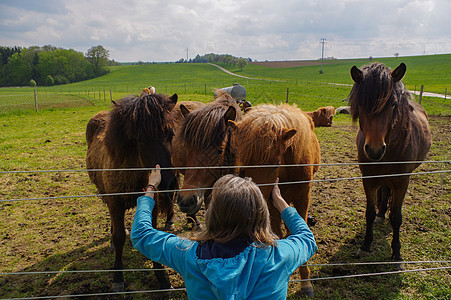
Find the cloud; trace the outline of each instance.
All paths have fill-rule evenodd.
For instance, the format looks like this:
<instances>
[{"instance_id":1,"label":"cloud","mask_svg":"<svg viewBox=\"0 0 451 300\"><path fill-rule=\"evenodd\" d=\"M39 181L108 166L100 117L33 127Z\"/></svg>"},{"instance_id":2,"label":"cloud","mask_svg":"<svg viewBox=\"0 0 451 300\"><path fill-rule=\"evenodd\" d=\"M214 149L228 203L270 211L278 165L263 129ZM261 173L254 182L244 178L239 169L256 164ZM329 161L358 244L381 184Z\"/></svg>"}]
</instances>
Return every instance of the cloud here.
<instances>
[{"instance_id":1,"label":"cloud","mask_svg":"<svg viewBox=\"0 0 451 300\"><path fill-rule=\"evenodd\" d=\"M451 27L451 21L448 15L451 10L451 2L444 0L381 0L377 1L341 0L287 0L282 2L273 0L250 0L244 1L226 0L98 0L94 1L82 0L50 0L30 1L32 0L0 1L0 42L6 46L25 46L50 44L84 52L92 46L100 44L110 51L111 58L120 61L174 61L186 56L187 47L190 57L207 53L225 53L259 60L314 59L321 57L320 38L326 38L326 55L341 58L377 56L390 56L397 51L401 55L444 53L451 45L451 36L447 29Z\"/></svg>"}]
</instances>

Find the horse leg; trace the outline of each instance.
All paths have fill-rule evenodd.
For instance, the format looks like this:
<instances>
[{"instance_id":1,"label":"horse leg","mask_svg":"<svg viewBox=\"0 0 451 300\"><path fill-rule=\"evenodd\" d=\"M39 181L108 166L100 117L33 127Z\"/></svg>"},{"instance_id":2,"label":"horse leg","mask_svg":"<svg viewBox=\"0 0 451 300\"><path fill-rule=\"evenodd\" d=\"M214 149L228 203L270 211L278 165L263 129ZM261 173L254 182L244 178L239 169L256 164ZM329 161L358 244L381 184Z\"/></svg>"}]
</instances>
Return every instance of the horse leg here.
<instances>
[{"instance_id":1,"label":"horse leg","mask_svg":"<svg viewBox=\"0 0 451 300\"><path fill-rule=\"evenodd\" d=\"M173 231L175 229L174 224L174 220L173 222L174 215L173 206L171 206L167 213L165 225L163 230L166 231Z\"/></svg>"},{"instance_id":2,"label":"horse leg","mask_svg":"<svg viewBox=\"0 0 451 300\"><path fill-rule=\"evenodd\" d=\"M168 289L172 288L171 284L167 275L164 269L163 270L164 266L157 262L153 261L153 267L155 276L158 282L160 290L161 289ZM152 213L152 224L153 228L156 228L158 220L157 221L158 215L158 211L157 207L155 207Z\"/></svg>"},{"instance_id":3,"label":"horse leg","mask_svg":"<svg viewBox=\"0 0 451 300\"><path fill-rule=\"evenodd\" d=\"M364 241L356 255L359 256L364 256L369 253L371 244L373 240L373 226L376 215L376 207L375 209L377 198L377 189L370 187L364 181L364 187L367 200L366 215L365 213L366 219L366 232L365 236Z\"/></svg>"},{"instance_id":4,"label":"horse leg","mask_svg":"<svg viewBox=\"0 0 451 300\"><path fill-rule=\"evenodd\" d=\"M108 200L108 206L111 219L112 235L112 243L115 251L115 255L114 270L123 270L123 260L122 262L123 249L126 237L126 234L124 222L125 209L124 205L120 199L115 199L113 198ZM125 290L125 286L124 279L122 271L116 271L113 275L113 291L117 292L121 292Z\"/></svg>"},{"instance_id":5,"label":"horse leg","mask_svg":"<svg viewBox=\"0 0 451 300\"><path fill-rule=\"evenodd\" d=\"M401 247L400 238L400 227L402 223L402 206L408 184L408 179L405 184L400 186L394 191L392 204L389 216L393 232L392 245L391 243L392 251L392 257L394 261L402 262L403 260L400 251ZM404 269L404 264L400 263L398 266L399 269Z\"/></svg>"},{"instance_id":6,"label":"horse leg","mask_svg":"<svg viewBox=\"0 0 451 300\"><path fill-rule=\"evenodd\" d=\"M296 188L291 187L281 188L285 195L285 199L293 203L300 216L307 222L308 212L310 197L310 188L311 184L303 184L296 186ZM310 270L306 264L299 267L299 272L301 279L306 280L301 282L301 295L307 297L314 297L314 293L312 284L310 280Z\"/></svg>"},{"instance_id":7,"label":"horse leg","mask_svg":"<svg viewBox=\"0 0 451 300\"><path fill-rule=\"evenodd\" d=\"M378 191L377 201L377 205L378 211L376 216L375 223L383 223L385 219L385 215L387 210L389 199L391 195L391 189L386 186L382 186Z\"/></svg>"}]
</instances>

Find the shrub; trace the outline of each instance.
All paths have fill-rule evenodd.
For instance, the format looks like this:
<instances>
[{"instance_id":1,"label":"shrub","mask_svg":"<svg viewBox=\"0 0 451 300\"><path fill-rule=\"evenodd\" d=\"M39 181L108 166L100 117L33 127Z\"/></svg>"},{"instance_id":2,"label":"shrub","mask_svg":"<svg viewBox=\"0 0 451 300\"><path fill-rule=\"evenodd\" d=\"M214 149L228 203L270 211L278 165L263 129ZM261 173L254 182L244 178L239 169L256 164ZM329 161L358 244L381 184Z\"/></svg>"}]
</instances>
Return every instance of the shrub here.
<instances>
[{"instance_id":1,"label":"shrub","mask_svg":"<svg viewBox=\"0 0 451 300\"><path fill-rule=\"evenodd\" d=\"M46 86L53 86L55 82L54 81L53 77L50 75L49 74L46 78L45 83Z\"/></svg>"},{"instance_id":2,"label":"shrub","mask_svg":"<svg viewBox=\"0 0 451 300\"><path fill-rule=\"evenodd\" d=\"M71 83L70 82L65 76L61 75L56 75L54 79L54 83L58 85L65 84Z\"/></svg>"},{"instance_id":3,"label":"shrub","mask_svg":"<svg viewBox=\"0 0 451 300\"><path fill-rule=\"evenodd\" d=\"M36 87L37 84L35 80L33 79L32 78L29 82L29 86L34 87Z\"/></svg>"}]
</instances>

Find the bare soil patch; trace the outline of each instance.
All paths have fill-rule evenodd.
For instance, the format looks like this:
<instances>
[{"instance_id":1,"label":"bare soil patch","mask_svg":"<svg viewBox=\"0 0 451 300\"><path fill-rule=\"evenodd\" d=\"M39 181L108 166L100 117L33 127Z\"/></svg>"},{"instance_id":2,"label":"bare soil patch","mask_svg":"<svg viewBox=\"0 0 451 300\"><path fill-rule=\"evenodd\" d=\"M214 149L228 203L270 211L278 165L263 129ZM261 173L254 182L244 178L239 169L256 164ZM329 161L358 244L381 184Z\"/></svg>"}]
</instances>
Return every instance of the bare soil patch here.
<instances>
[{"instance_id":1,"label":"bare soil patch","mask_svg":"<svg viewBox=\"0 0 451 300\"><path fill-rule=\"evenodd\" d=\"M282 68L299 67L304 66L321 65L321 61L317 60L311 61L300 60L298 61L273 61L255 62L251 62L251 64L274 68Z\"/></svg>"}]
</instances>

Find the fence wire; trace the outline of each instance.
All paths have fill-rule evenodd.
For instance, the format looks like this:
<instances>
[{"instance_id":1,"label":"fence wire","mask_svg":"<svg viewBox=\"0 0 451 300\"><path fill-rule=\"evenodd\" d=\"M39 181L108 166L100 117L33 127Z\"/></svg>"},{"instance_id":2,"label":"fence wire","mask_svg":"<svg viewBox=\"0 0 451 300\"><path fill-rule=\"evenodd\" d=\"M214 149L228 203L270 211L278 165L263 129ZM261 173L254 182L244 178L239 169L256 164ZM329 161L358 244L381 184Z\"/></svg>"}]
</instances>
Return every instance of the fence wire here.
<instances>
[{"instance_id":1,"label":"fence wire","mask_svg":"<svg viewBox=\"0 0 451 300\"><path fill-rule=\"evenodd\" d=\"M283 165L238 166L193 167L173 168L160 168L160 170L173 170L233 168L266 168L283 167L328 166L349 166L372 165L432 163L437 164L447 164L451 162L448 159L443 161L430 161L386 162L364 163L335 163L313 164ZM431 171L407 173L377 175L371 176L361 176L342 178L334 178L287 182L279 182L278 185L285 185L300 184L320 182L333 182L347 180L365 179L387 177L393 177L432 174L445 174L451 172L451 170L441 170L439 171ZM148 293L171 293L179 291L186 291L186 288L167 289L134 291L84 294L64 295L21 298L11 298L17 300L22 299L26 300L31 299L52 299L78 297L91 297L121 295L143 294ZM296 283L309 280L314 281L363 277L407 273L451 269L448 265L444 267L429 268L358 274L294 280L290 280L289 283ZM169 268L161 269L135 269L113 270L83 270L61 271L40 271L20 272L0 273L0 276L25 275L56 274L90 273L109 272L146 272L158 270L172 270ZM79 170L44 170L22 171L1 171L0 174L44 173L71 172L114 171L151 171L157 168L131 168L129 169L101 169ZM64 199L74 198L129 195L139 195L145 192L138 192L118 193L102 194L67 196L62 196L35 198L13 199L2 199L0 202L15 201ZM311 267L353 266L364 266L394 264L399 264L399 262L359 262L355 263L345 263L315 264L307 265ZM449 264L451 261L410 261L402 263L407 264ZM208 190L213 188L194 188L192 189L182 189L185 191ZM175 192L181 191L177 188L176 190L157 191L154 193ZM268 186L275 185L275 183L270 183L266 184L260 184L257 186Z\"/></svg>"},{"instance_id":2,"label":"fence wire","mask_svg":"<svg viewBox=\"0 0 451 300\"><path fill-rule=\"evenodd\" d=\"M213 169L248 168L264 168L287 167L299 167L316 166L320 167L333 166L350 166L373 165L385 165L408 164L444 164L451 163L451 160L441 160L439 161L393 161L371 162L360 163L356 162L342 163L330 163L308 164L279 164L267 165L225 166L199 166L177 167L160 167L159 171L168 170L176 171L187 170ZM33 173L49 173L78 172L88 172L111 171L113 172L118 171L150 171L158 169L153 167L151 168L122 168L100 169L79 169L45 170L26 170L0 171L0 174L10 174Z\"/></svg>"},{"instance_id":3,"label":"fence wire","mask_svg":"<svg viewBox=\"0 0 451 300\"><path fill-rule=\"evenodd\" d=\"M381 175L361 176L340 178L307 180L303 181L284 182L280 182L276 185L287 185L303 184L323 182L334 182L347 180L368 179L372 179L388 177L398 177L415 175L438 174L443 174L450 173L451 170L441 170L439 171L418 172L410 173L387 174ZM68 199L80 198L95 197L117 196L134 195L141 195L146 193L143 191L135 191L133 192L110 193L102 194L76 195L74 196L62 196L40 197L32 198L10 199L0 199L0 203L5 202L15 202L37 200L45 200ZM208 187L204 188L197 188L181 189L165 190L153 191L153 193L174 193L184 191L213 190L213 187ZM259 187L268 186L274 186L276 183L268 183L264 184L255 184Z\"/></svg>"},{"instance_id":4,"label":"fence wire","mask_svg":"<svg viewBox=\"0 0 451 300\"><path fill-rule=\"evenodd\" d=\"M10 298L8 299L18 300L41 299L56 299L63 298L86 297L111 296L116 295L146 294L153 293L173 293L179 291L186 291L186 288L173 288L169 289L165 289L147 290L135 291L113 292L102 293L80 294L65 295L47 296L32 297L22 298ZM424 268L422 269L404 270L381 272L377 272L358 274L354 274L337 276L323 277L304 279L294 280L290 280L289 283L297 283L305 281L313 281L330 280L339 279L354 278L375 276L399 274L406 273L421 272L441 270L446 270L451 269L451 266L445 266L447 267Z\"/></svg>"}]
</instances>

